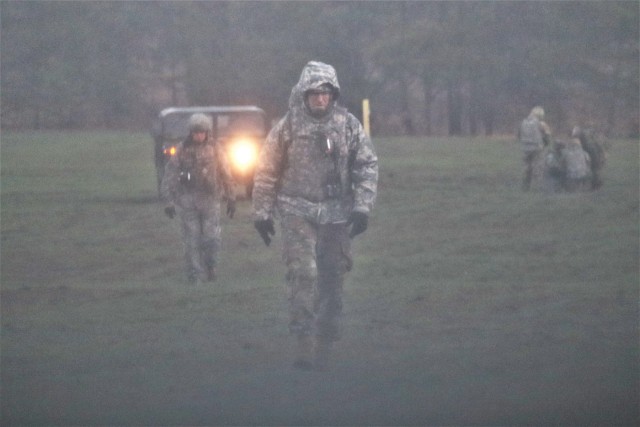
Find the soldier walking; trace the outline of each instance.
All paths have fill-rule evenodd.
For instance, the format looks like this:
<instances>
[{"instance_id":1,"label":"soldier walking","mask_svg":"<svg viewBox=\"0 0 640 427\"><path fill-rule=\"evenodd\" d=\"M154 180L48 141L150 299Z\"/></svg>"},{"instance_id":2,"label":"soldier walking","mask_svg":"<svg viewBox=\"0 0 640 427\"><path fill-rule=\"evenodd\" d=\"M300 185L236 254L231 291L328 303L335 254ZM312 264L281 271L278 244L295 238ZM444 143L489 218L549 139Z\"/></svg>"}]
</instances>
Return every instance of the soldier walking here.
<instances>
[{"instance_id":1,"label":"soldier walking","mask_svg":"<svg viewBox=\"0 0 640 427\"><path fill-rule=\"evenodd\" d=\"M189 120L189 137L178 145L176 154L171 157L166 166L161 188L163 198L167 203L164 213L171 219L178 213L182 223L182 231L185 248L186 265L188 282L193 285L199 282L212 281L216 280L216 262L221 240L220 205L223 200L227 200L227 215L232 218L235 212L235 197L232 178L223 148L213 140L211 118L204 114L198 113L191 116Z\"/></svg>"},{"instance_id":2,"label":"soldier walking","mask_svg":"<svg viewBox=\"0 0 640 427\"><path fill-rule=\"evenodd\" d=\"M525 168L522 185L523 190L527 191L530 189L533 176L541 171L541 155L543 150L551 141L551 131L548 125L543 121L544 117L544 111L542 107L536 106L531 111L528 117L523 120L518 131L518 137L523 149Z\"/></svg>"},{"instance_id":3,"label":"soldier walking","mask_svg":"<svg viewBox=\"0 0 640 427\"><path fill-rule=\"evenodd\" d=\"M367 230L369 216L376 197L378 172L377 157L373 146L358 119L336 103L341 93L335 69L331 66L320 62L311 61L303 68L299 81L292 89L288 112L271 131L262 150L256 172L253 194L254 225L268 247L275 232L274 217L279 214L283 237L283 257L286 264L289 307L289 331L297 338L297 348L293 366L304 370L325 369L332 343L340 338L339 319L342 309L342 290L345 273L353 267L350 239Z\"/></svg>"}]
</instances>

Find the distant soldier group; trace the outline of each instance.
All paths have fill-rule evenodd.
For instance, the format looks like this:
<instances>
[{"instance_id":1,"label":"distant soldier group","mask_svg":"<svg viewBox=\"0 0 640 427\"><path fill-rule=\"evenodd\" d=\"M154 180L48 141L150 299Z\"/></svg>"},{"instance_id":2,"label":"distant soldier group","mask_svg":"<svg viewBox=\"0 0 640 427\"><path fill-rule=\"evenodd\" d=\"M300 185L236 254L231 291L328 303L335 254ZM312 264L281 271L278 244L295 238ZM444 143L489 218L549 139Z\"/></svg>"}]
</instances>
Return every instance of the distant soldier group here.
<instances>
[{"instance_id":1,"label":"distant soldier group","mask_svg":"<svg viewBox=\"0 0 640 427\"><path fill-rule=\"evenodd\" d=\"M538 106L533 108L528 117L523 120L518 131L518 135L524 154L525 168L522 185L524 191L529 191L533 182L539 181L546 190L554 192L573 192L599 189L602 185L602 169L606 160L606 155L603 144L596 137L592 130L584 130L577 126L574 127L569 140L552 140L550 127L544 122L544 110Z\"/></svg>"}]
</instances>

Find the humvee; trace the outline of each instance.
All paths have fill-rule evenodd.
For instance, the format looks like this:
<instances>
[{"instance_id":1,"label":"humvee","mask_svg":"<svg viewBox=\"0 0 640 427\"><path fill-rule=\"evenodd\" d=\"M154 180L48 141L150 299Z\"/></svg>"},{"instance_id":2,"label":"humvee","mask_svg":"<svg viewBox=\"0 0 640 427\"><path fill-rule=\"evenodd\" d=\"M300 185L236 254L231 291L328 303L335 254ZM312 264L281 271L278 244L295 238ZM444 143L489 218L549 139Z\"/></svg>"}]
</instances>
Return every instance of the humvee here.
<instances>
[{"instance_id":1,"label":"humvee","mask_svg":"<svg viewBox=\"0 0 640 427\"><path fill-rule=\"evenodd\" d=\"M203 113L212 117L214 142L221 144L225 147L235 182L243 186L246 194L250 198L253 185L253 178L260 148L268 132L266 114L261 108L254 106L202 106L200 107L174 107L163 109L154 122L151 131L155 145L154 149L158 191L159 197L161 183L167 161L176 151L176 146L189 135L188 122L190 116L195 113Z\"/></svg>"}]
</instances>

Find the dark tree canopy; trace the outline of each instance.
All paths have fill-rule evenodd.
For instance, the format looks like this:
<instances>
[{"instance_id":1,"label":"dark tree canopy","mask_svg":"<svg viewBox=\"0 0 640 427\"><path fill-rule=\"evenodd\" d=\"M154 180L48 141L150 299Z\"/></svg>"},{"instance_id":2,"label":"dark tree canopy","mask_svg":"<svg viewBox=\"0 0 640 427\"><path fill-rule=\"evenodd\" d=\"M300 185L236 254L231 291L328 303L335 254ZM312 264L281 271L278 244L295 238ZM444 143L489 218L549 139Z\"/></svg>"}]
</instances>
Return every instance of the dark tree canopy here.
<instances>
[{"instance_id":1,"label":"dark tree canopy","mask_svg":"<svg viewBox=\"0 0 640 427\"><path fill-rule=\"evenodd\" d=\"M2 128L113 128L146 129L158 110L173 105L255 104L264 108L273 119L284 113L290 91L306 61L314 59L335 65L343 88L342 102L359 116L362 98L371 99L373 131L378 134L446 134L513 133L514 124L535 105L544 105L549 121L560 134L575 124L596 127L613 135L638 136L639 99L638 3L634 1L587 2L232 2L111 2L13 1L0 4Z\"/></svg>"}]
</instances>

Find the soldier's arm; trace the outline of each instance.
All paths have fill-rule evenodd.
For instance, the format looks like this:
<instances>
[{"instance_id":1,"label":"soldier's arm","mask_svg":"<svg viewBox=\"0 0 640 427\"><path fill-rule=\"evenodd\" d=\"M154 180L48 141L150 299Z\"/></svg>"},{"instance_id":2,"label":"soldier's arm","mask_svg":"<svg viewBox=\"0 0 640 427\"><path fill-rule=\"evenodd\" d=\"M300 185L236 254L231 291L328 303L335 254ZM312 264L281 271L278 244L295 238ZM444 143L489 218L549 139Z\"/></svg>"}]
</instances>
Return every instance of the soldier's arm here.
<instances>
[{"instance_id":1,"label":"soldier's arm","mask_svg":"<svg viewBox=\"0 0 640 427\"><path fill-rule=\"evenodd\" d=\"M353 116L349 114L349 121L347 125L350 141L350 157L349 161L350 165L350 171L354 194L354 206L353 210L367 214L371 211L375 202L377 191L378 169L378 159L373 145L370 139L365 133L363 128L359 121Z\"/></svg>"},{"instance_id":2,"label":"soldier's arm","mask_svg":"<svg viewBox=\"0 0 640 427\"><path fill-rule=\"evenodd\" d=\"M288 130L285 125L285 119L281 119L279 123L274 126L267 137L260 152L255 174L252 200L254 215L254 219L259 220L268 219L273 217L276 203L277 189L283 170L283 164L286 147L286 139L290 137Z\"/></svg>"},{"instance_id":3,"label":"soldier's arm","mask_svg":"<svg viewBox=\"0 0 640 427\"><path fill-rule=\"evenodd\" d=\"M551 130L549 126L544 121L540 121L540 130L542 134L542 138L545 146L550 144L551 142Z\"/></svg>"}]
</instances>

